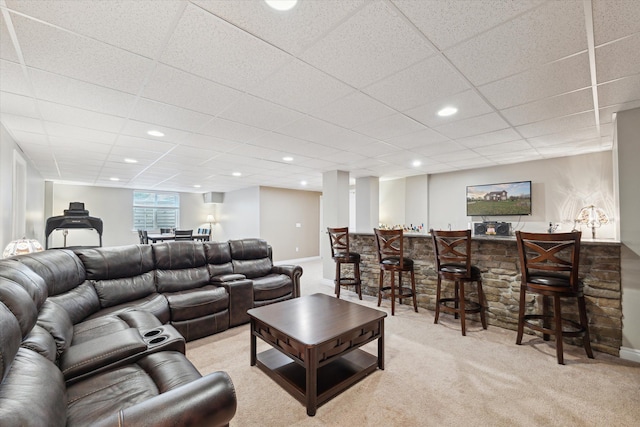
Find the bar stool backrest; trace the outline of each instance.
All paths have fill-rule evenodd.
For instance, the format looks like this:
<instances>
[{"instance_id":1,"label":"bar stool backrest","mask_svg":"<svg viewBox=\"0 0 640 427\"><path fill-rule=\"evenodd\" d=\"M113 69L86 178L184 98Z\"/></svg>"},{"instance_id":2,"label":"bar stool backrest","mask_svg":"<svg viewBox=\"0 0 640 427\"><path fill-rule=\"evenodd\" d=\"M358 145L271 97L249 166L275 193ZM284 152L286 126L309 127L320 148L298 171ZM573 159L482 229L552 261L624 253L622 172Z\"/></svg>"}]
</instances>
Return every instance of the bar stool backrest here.
<instances>
[{"instance_id":1,"label":"bar stool backrest","mask_svg":"<svg viewBox=\"0 0 640 427\"><path fill-rule=\"evenodd\" d=\"M376 245L379 263L382 264L385 259L398 259L398 268L402 270L404 266L403 233L402 229L385 230L379 229L374 229L376 240Z\"/></svg>"},{"instance_id":2,"label":"bar stool backrest","mask_svg":"<svg viewBox=\"0 0 640 427\"><path fill-rule=\"evenodd\" d=\"M436 264L436 271L440 271L449 267L459 267L466 270L465 277L471 277L471 230L456 230L452 231L436 230L431 229L430 232L432 239Z\"/></svg>"},{"instance_id":3,"label":"bar stool backrest","mask_svg":"<svg viewBox=\"0 0 640 427\"><path fill-rule=\"evenodd\" d=\"M572 291L578 291L580 283L579 274L579 260L581 232L557 233L530 233L517 231L516 235L523 283L531 283L550 286L569 286Z\"/></svg>"},{"instance_id":4,"label":"bar stool backrest","mask_svg":"<svg viewBox=\"0 0 640 427\"><path fill-rule=\"evenodd\" d=\"M328 227L327 229L329 236L330 240L331 254L332 258L348 256L350 251L349 242L349 234L348 227L342 227L332 228Z\"/></svg>"}]
</instances>

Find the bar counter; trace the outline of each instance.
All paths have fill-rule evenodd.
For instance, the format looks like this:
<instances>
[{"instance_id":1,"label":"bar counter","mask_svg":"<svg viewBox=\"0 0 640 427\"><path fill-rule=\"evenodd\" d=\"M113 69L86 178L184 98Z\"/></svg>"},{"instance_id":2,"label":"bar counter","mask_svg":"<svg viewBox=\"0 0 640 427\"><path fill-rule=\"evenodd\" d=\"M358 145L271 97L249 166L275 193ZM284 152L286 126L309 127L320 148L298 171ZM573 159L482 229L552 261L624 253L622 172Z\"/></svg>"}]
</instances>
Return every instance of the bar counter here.
<instances>
[{"instance_id":1,"label":"bar counter","mask_svg":"<svg viewBox=\"0 0 640 427\"><path fill-rule=\"evenodd\" d=\"M581 244L579 273L583 280L592 346L596 350L617 356L622 342L621 267L620 242L584 239ZM520 276L516 237L473 236L472 241L472 263L480 268L482 273L483 287L487 304L486 314L489 325L516 330L519 306ZM432 311L424 315L433 316L437 277L431 236L427 234L412 234L406 233L404 239L405 256L414 259L414 264L418 306ZM351 251L361 253L361 269L362 293L377 297L379 270L374 237L373 233L350 233ZM577 318L577 305L573 303L562 309L564 314ZM532 294L527 303L530 308L538 310L536 297ZM453 282L443 281L443 290L446 294L453 289ZM565 338L565 342L581 346L580 338ZM479 321L479 315L473 314L468 318ZM409 284L408 278L403 278L403 284ZM388 300L383 300L383 304L389 304ZM525 328L525 333L532 332Z\"/></svg>"}]
</instances>

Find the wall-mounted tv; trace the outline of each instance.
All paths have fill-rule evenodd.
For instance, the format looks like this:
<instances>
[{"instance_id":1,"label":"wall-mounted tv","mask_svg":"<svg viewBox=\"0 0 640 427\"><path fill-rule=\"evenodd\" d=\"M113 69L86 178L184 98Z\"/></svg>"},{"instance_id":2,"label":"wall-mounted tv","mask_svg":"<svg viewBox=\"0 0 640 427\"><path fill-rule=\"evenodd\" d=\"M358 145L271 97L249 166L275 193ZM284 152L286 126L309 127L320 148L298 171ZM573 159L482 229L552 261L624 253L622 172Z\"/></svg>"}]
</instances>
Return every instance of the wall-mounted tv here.
<instances>
[{"instance_id":1,"label":"wall-mounted tv","mask_svg":"<svg viewBox=\"0 0 640 427\"><path fill-rule=\"evenodd\" d=\"M466 195L467 216L496 216L519 215L530 215L532 211L531 186L531 181L513 182L483 185L467 186Z\"/></svg>"}]
</instances>

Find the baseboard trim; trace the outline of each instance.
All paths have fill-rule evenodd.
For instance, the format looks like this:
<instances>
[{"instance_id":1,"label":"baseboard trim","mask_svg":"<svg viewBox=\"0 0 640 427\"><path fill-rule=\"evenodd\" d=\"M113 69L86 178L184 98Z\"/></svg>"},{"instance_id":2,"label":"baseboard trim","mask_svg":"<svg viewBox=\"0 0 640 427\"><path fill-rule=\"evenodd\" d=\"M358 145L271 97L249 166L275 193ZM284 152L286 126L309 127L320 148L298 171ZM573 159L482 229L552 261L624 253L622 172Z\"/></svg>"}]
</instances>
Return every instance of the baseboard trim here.
<instances>
[{"instance_id":1,"label":"baseboard trim","mask_svg":"<svg viewBox=\"0 0 640 427\"><path fill-rule=\"evenodd\" d=\"M285 260L274 262L274 265L292 264L296 264L305 262L316 261L322 259L318 256L314 256L316 257L311 257L295 259Z\"/></svg>"},{"instance_id":2,"label":"baseboard trim","mask_svg":"<svg viewBox=\"0 0 640 427\"><path fill-rule=\"evenodd\" d=\"M640 351L639 349L635 349L623 347L621 347L620 350L619 355L620 353L620 358L623 359L640 363Z\"/></svg>"}]
</instances>

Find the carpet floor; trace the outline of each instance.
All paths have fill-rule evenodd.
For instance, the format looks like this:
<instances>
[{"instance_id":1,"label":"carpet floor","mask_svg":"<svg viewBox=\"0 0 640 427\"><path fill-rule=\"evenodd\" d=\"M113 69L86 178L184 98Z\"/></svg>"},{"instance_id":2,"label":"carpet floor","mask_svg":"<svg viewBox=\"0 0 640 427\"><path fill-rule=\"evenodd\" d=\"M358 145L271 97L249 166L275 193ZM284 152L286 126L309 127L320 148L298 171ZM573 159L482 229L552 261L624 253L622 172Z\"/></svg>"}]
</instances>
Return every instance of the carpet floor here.
<instances>
[{"instance_id":1,"label":"carpet floor","mask_svg":"<svg viewBox=\"0 0 640 427\"><path fill-rule=\"evenodd\" d=\"M380 309L388 313L385 323L385 370L374 372L318 409L314 417L307 416L305 407L249 362L250 331L247 324L187 344L187 356L203 374L221 370L230 374L236 389L239 408L230 426L449 426L466 425L491 426L640 426L640 364L597 352L594 359L588 359L582 347L565 345L565 366L556 364L555 343L530 335L525 335L522 346L515 345L516 332L489 325L485 331L476 322L468 325L466 338L461 335L459 322L449 315L441 314L439 324L433 324L433 312L422 308L416 314L409 305L396 306L395 317L390 316L390 300L383 300ZM322 278L321 261L310 261L299 264L304 268L301 284L301 294L324 293L333 295L333 282ZM355 293L343 290L340 298L377 309L376 298L365 296L360 302ZM377 348L375 342L362 347L374 355ZM258 352L269 349L268 345L258 340Z\"/></svg>"}]
</instances>

